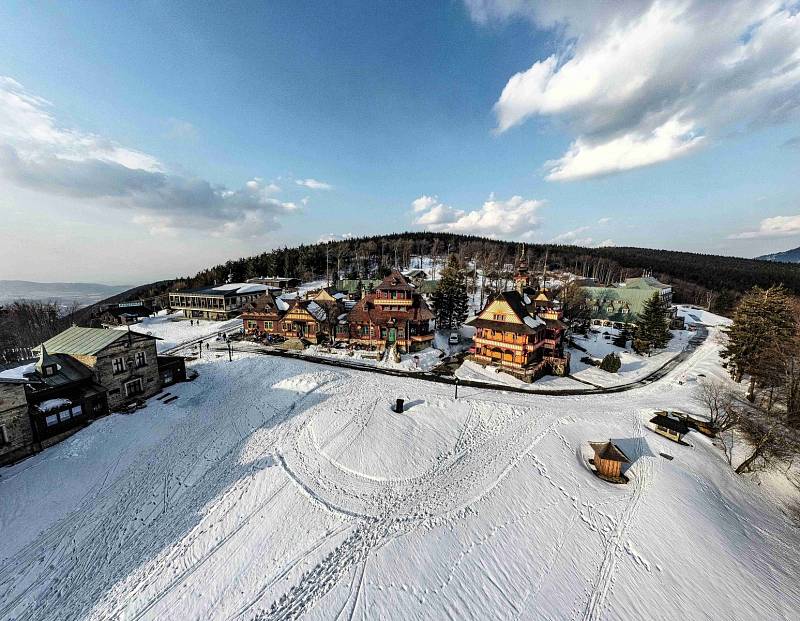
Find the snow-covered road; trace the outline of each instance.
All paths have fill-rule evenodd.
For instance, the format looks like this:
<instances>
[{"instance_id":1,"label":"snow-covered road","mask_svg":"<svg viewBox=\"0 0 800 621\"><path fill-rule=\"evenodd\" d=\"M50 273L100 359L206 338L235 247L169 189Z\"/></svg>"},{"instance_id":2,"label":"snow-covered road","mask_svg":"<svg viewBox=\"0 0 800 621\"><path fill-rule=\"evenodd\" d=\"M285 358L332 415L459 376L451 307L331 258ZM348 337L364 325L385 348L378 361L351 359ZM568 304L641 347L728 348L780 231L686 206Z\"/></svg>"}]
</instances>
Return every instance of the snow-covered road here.
<instances>
[{"instance_id":1,"label":"snow-covered road","mask_svg":"<svg viewBox=\"0 0 800 621\"><path fill-rule=\"evenodd\" d=\"M584 396L534 396L463 387L456 402L450 386L264 356L249 356L196 363L200 379L169 389L180 398L166 405L154 400L140 413L108 416L44 453L0 472L0 619L269 619L306 618L479 619L496 618L601 619L664 618L793 619L800 606L800 563L795 552L800 539L766 490L732 474L718 451L703 436L689 435L692 448L673 444L644 428L654 408L697 410L690 398L698 374L718 375L718 340L713 337L660 381L627 393ZM633 460L628 486L613 486L593 477L582 458L587 440L614 439ZM398 415L389 408L397 396L406 399L409 410Z\"/></svg>"}]
</instances>

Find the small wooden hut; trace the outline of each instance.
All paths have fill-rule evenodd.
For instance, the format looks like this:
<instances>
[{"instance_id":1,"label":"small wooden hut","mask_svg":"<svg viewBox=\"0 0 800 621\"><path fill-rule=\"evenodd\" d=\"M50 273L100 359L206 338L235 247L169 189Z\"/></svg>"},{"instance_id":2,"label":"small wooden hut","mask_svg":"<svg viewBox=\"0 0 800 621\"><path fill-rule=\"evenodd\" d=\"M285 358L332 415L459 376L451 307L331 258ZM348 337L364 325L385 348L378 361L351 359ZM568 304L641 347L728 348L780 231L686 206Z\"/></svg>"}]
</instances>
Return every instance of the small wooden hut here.
<instances>
[{"instance_id":1,"label":"small wooden hut","mask_svg":"<svg viewBox=\"0 0 800 621\"><path fill-rule=\"evenodd\" d=\"M602 478L617 482L621 482L625 480L621 472L622 464L630 463L629 459L622 450L610 441L606 442L591 442L589 443L594 451L593 463L595 467L597 474Z\"/></svg>"},{"instance_id":2,"label":"small wooden hut","mask_svg":"<svg viewBox=\"0 0 800 621\"><path fill-rule=\"evenodd\" d=\"M666 412L656 412L656 416L649 420L654 426L655 432L676 442L683 443L682 437L689 432L689 428L685 419L679 416L675 413L670 414Z\"/></svg>"}]
</instances>

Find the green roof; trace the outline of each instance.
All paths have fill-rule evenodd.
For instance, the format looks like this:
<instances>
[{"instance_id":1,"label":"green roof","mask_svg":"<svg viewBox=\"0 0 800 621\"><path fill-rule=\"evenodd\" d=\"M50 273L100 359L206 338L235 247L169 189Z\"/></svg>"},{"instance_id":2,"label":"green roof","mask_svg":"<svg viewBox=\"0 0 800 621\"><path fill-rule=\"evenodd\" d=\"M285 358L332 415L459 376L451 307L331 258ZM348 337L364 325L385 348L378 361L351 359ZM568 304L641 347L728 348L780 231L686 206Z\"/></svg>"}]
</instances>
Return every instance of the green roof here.
<instances>
[{"instance_id":1,"label":"green roof","mask_svg":"<svg viewBox=\"0 0 800 621\"><path fill-rule=\"evenodd\" d=\"M373 290L383 281L380 279L375 280L365 279L344 279L335 281L334 288L340 291L348 293L355 293L358 289L360 283L361 283L365 291Z\"/></svg>"},{"instance_id":2,"label":"green roof","mask_svg":"<svg viewBox=\"0 0 800 621\"><path fill-rule=\"evenodd\" d=\"M626 288L631 289L644 289L652 291L660 290L671 287L670 286L662 283L652 276L642 276L644 277L629 278L625 280Z\"/></svg>"},{"instance_id":3,"label":"green roof","mask_svg":"<svg viewBox=\"0 0 800 621\"><path fill-rule=\"evenodd\" d=\"M597 311L592 310L591 318L605 319L622 322L635 322L642 313L646 301L652 298L654 292L660 291L660 289L652 288L633 288L627 287L583 287L590 300L590 305L599 307ZM629 309L626 314L621 311L625 308ZM614 308L610 313L608 307Z\"/></svg>"},{"instance_id":4,"label":"green roof","mask_svg":"<svg viewBox=\"0 0 800 621\"><path fill-rule=\"evenodd\" d=\"M422 294L431 294L435 292L438 288L439 280L425 280L418 286L417 291Z\"/></svg>"},{"instance_id":5,"label":"green roof","mask_svg":"<svg viewBox=\"0 0 800 621\"><path fill-rule=\"evenodd\" d=\"M46 350L50 353L61 353L77 355L94 355L118 340L127 337L127 331L121 330L94 328L86 328L73 326L48 340L44 343ZM136 332L136 336L157 339L154 337Z\"/></svg>"}]
</instances>

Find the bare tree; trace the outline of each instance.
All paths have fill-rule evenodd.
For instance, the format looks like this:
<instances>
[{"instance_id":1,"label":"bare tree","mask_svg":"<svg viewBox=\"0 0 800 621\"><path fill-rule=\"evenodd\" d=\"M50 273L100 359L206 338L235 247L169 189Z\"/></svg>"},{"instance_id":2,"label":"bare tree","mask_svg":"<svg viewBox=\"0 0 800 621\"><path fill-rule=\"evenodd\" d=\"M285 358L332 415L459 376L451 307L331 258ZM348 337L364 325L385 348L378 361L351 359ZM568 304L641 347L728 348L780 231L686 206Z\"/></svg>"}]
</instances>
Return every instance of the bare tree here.
<instances>
[{"instance_id":1,"label":"bare tree","mask_svg":"<svg viewBox=\"0 0 800 621\"><path fill-rule=\"evenodd\" d=\"M700 382L698 391L694 396L695 401L705 407L709 415L709 423L717 433L724 432L736 426L739 419L740 409L737 405L733 390L724 381L712 380Z\"/></svg>"}]
</instances>

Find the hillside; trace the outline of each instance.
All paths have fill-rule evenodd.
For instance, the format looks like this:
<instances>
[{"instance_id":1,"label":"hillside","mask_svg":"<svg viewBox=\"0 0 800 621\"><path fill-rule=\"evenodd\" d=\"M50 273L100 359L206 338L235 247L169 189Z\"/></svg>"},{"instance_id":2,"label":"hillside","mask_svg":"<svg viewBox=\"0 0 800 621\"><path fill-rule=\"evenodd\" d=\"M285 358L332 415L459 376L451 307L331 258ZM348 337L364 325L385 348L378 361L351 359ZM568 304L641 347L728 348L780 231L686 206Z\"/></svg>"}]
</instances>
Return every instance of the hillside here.
<instances>
[{"instance_id":1,"label":"hillside","mask_svg":"<svg viewBox=\"0 0 800 621\"><path fill-rule=\"evenodd\" d=\"M472 236L422 232L412 232L280 248L206 268L193 275L141 285L104 299L102 303L114 303L131 299L157 296L170 290L221 283L230 278L236 281L267 275L293 276L309 281L338 272L348 279L385 272L390 266L411 267L415 256L435 257L442 262L449 251L477 263L478 267L488 273L501 271L504 266L515 263L522 247L521 243ZM611 282L638 275L647 270L673 285L676 302L706 305L710 298L714 312L726 313L732 308L740 294L756 285L764 287L779 283L800 296L800 269L791 263L655 249L628 247L587 248L578 246L526 244L525 249L530 264L540 270L546 253L550 269L563 268L577 274L596 278L602 282ZM77 317L80 321L91 313L92 308L87 308Z\"/></svg>"},{"instance_id":2,"label":"hillside","mask_svg":"<svg viewBox=\"0 0 800 621\"><path fill-rule=\"evenodd\" d=\"M757 259L765 261L791 263L800 263L800 247L781 252L759 256Z\"/></svg>"},{"instance_id":3,"label":"hillside","mask_svg":"<svg viewBox=\"0 0 800 621\"><path fill-rule=\"evenodd\" d=\"M204 269L195 275L163 283L164 290L171 287L191 287L223 282L228 278L238 281L257 276L278 274L299 277L307 281L328 273L340 273L353 278L386 270L391 265L410 267L414 256L438 257L441 261L450 252L457 253L464 259L474 260L480 269L489 272L502 270L503 266L514 263L522 247L520 243L471 236L423 232L414 232L361 238L276 249ZM525 245L529 263L541 266L547 252L549 268L562 268L609 283L648 270L674 285L676 301L705 305L710 297L713 301L712 309L727 313L740 294L755 285L766 287L781 282L793 292L800 294L800 269L790 264L731 257L665 250L630 247L589 248L576 246Z\"/></svg>"},{"instance_id":4,"label":"hillside","mask_svg":"<svg viewBox=\"0 0 800 621\"><path fill-rule=\"evenodd\" d=\"M719 448L694 431L683 447L653 433L647 426L655 408L693 410L697 376L726 377L718 362L719 334L713 336L666 377L651 385L622 394L561 397L520 395L463 387L456 401L451 386L242 353L190 363L201 375L195 382L170 387L175 403L154 400L134 415L111 415L47 451L2 471L0 514L0 613L3 618L128 619L389 619L793 619L800 605L798 536L771 484L734 475ZM613 439L631 459L626 486L598 480L587 466L588 441ZM404 397L410 410L397 415L388 408L395 397Z\"/></svg>"}]
</instances>

